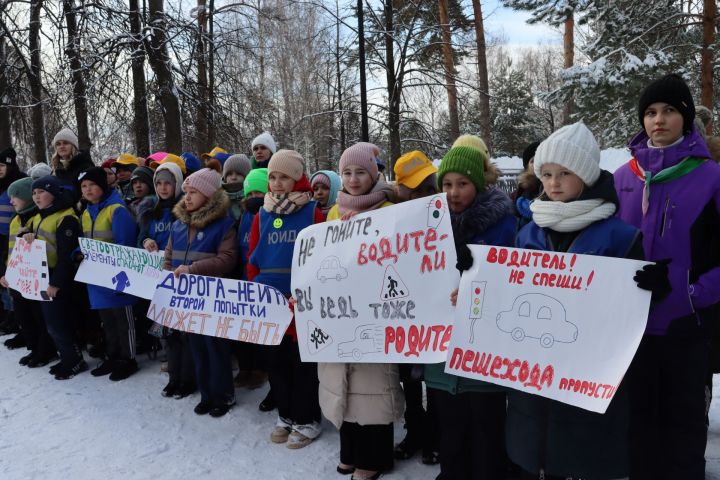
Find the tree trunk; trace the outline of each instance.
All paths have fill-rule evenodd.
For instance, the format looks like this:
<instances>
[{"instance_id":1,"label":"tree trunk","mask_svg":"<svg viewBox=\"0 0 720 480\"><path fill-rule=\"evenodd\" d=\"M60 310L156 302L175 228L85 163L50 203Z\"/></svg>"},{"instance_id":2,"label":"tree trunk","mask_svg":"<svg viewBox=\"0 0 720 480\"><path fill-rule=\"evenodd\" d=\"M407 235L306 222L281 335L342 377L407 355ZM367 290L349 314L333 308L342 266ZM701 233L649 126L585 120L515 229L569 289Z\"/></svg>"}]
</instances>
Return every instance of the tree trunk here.
<instances>
[{"instance_id":1,"label":"tree trunk","mask_svg":"<svg viewBox=\"0 0 720 480\"><path fill-rule=\"evenodd\" d=\"M214 146L216 142L216 126L215 122L216 117L215 80L215 74L214 65L215 55L214 32L214 14L215 0L209 0L209 6L208 21L209 25L208 44L208 97L207 126L207 138L206 142L208 146Z\"/></svg>"},{"instance_id":2,"label":"tree trunk","mask_svg":"<svg viewBox=\"0 0 720 480\"><path fill-rule=\"evenodd\" d=\"M338 109L340 113L339 118L340 148L341 152L346 149L345 114L344 115L343 93L341 67L341 63L340 42L341 38L340 33L340 19L339 2L336 0L336 42L335 47L336 73L337 95ZM328 159L332 158L329 154Z\"/></svg>"},{"instance_id":3,"label":"tree trunk","mask_svg":"<svg viewBox=\"0 0 720 480\"><path fill-rule=\"evenodd\" d=\"M717 20L717 7L716 0L704 0L703 23L703 44L701 56L701 103L712 111L713 107L713 48L716 39L715 24ZM712 134L711 126L706 133Z\"/></svg>"},{"instance_id":4,"label":"tree trunk","mask_svg":"<svg viewBox=\"0 0 720 480\"><path fill-rule=\"evenodd\" d=\"M7 74L7 68L8 64L5 49L5 39L0 37L0 150L4 149L12 145L11 124L9 101L9 92Z\"/></svg>"},{"instance_id":5,"label":"tree trunk","mask_svg":"<svg viewBox=\"0 0 720 480\"><path fill-rule=\"evenodd\" d=\"M564 68L567 69L572 67L574 63L574 16L572 11L570 11L564 25L564 34L563 38L564 54ZM569 97L565 102L563 113L563 124L566 125L571 123L571 118L574 108L574 103L572 97Z\"/></svg>"},{"instance_id":6,"label":"tree trunk","mask_svg":"<svg viewBox=\"0 0 720 480\"><path fill-rule=\"evenodd\" d=\"M358 27L358 38L359 48L358 52L359 58L360 89L361 105L361 140L365 142L369 141L368 107L367 102L367 93L366 78L364 24L364 11L363 0L358 0L357 5ZM390 10L392 13L392 5L390 5Z\"/></svg>"},{"instance_id":7,"label":"tree trunk","mask_svg":"<svg viewBox=\"0 0 720 480\"><path fill-rule=\"evenodd\" d=\"M396 74L394 55L394 41L393 0L384 0L384 6L385 26L386 72L388 96L389 143L390 150L389 155L390 157L387 162L387 170L391 180L393 177L393 168L395 160L401 156L400 116L401 84Z\"/></svg>"},{"instance_id":8,"label":"tree trunk","mask_svg":"<svg viewBox=\"0 0 720 480\"><path fill-rule=\"evenodd\" d=\"M91 144L89 135L86 85L83 75L83 68L80 60L78 31L75 10L74 0L63 0L63 9L66 21L68 37L65 52L70 62L71 73L73 85L73 97L74 107L77 125L77 133L80 149L85 150L90 150Z\"/></svg>"},{"instance_id":9,"label":"tree trunk","mask_svg":"<svg viewBox=\"0 0 720 480\"><path fill-rule=\"evenodd\" d=\"M129 0L129 10L130 28L133 39L131 56L132 60L133 98L133 110L134 114L133 123L133 129L135 141L136 154L141 157L147 157L150 153L150 131L147 101L147 89L144 69L145 61L145 53L141 41L141 19L139 9L138 0Z\"/></svg>"},{"instance_id":10,"label":"tree trunk","mask_svg":"<svg viewBox=\"0 0 720 480\"><path fill-rule=\"evenodd\" d=\"M477 48L478 72L479 102L480 112L480 124L481 134L489 150L492 151L489 94L489 86L487 62L485 37L484 34L484 22L482 14L482 9L480 0L472 0L473 5Z\"/></svg>"},{"instance_id":11,"label":"tree trunk","mask_svg":"<svg viewBox=\"0 0 720 480\"><path fill-rule=\"evenodd\" d=\"M170 60L167 50L167 38L163 5L163 0L148 0L149 18L148 24L152 29L152 33L146 41L146 48L149 62L157 78L158 94L160 100L165 127L165 145L164 150L169 152L178 153L182 151L181 114L176 90L173 79Z\"/></svg>"},{"instance_id":12,"label":"tree trunk","mask_svg":"<svg viewBox=\"0 0 720 480\"><path fill-rule=\"evenodd\" d=\"M198 93L197 104L197 112L195 124L195 141L196 151L201 152L208 151L207 138L207 118L208 114L207 97L208 86L207 79L207 71L205 41L207 26L207 11L206 0L197 0L197 12L198 28L196 40L196 57L198 77L197 78L197 89Z\"/></svg>"},{"instance_id":13,"label":"tree trunk","mask_svg":"<svg viewBox=\"0 0 720 480\"><path fill-rule=\"evenodd\" d=\"M33 105L32 110L32 122L34 153L34 163L47 162L47 144L45 134L44 118L42 96L41 63L40 48L40 29L41 25L40 16L43 6L43 0L31 0L30 7L29 38L30 62L30 73L28 77Z\"/></svg>"},{"instance_id":14,"label":"tree trunk","mask_svg":"<svg viewBox=\"0 0 720 480\"><path fill-rule=\"evenodd\" d=\"M460 135L459 130L459 123L457 99L457 90L455 82L455 74L452 41L450 27L450 21L447 8L447 0L438 0L440 24L442 35L442 45L443 59L446 87L448 98L448 110L450 125L450 131L451 141L454 141Z\"/></svg>"}]
</instances>

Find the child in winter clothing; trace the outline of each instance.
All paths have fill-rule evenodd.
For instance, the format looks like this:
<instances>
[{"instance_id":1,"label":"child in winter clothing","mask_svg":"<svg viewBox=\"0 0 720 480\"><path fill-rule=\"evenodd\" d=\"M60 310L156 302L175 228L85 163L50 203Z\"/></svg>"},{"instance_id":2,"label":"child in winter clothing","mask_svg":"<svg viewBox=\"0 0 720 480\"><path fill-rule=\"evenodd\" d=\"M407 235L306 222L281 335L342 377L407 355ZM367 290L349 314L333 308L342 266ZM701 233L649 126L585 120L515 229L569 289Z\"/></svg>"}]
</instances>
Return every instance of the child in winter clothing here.
<instances>
[{"instance_id":1,"label":"child in winter clothing","mask_svg":"<svg viewBox=\"0 0 720 480\"><path fill-rule=\"evenodd\" d=\"M535 175L543 181L544 193L530 205L534 219L519 231L515 247L538 250L596 255L643 260L641 236L638 230L613 216L619 204L611 173L599 169L600 151L592 134L583 123L577 123L562 128L551 135L538 146L534 162ZM624 384L619 388L606 412L599 414L538 396L514 390L510 390L507 418L507 444L509 457L525 471L526 478L564 479L569 478L617 479L628 476L628 449L627 434L629 409L627 390Z\"/></svg>"},{"instance_id":2,"label":"child in winter clothing","mask_svg":"<svg viewBox=\"0 0 720 480\"><path fill-rule=\"evenodd\" d=\"M135 219L139 219L144 212L152 208L157 202L153 180L154 172L149 167L139 166L133 172L131 178L132 197L126 200L128 208L132 212Z\"/></svg>"},{"instance_id":3,"label":"child in winter clothing","mask_svg":"<svg viewBox=\"0 0 720 480\"><path fill-rule=\"evenodd\" d=\"M275 141L271 134L268 132L264 132L253 139L251 146L251 150L253 155L252 164L252 168L267 168L270 159L277 149Z\"/></svg>"},{"instance_id":4,"label":"child in winter clothing","mask_svg":"<svg viewBox=\"0 0 720 480\"><path fill-rule=\"evenodd\" d=\"M249 159L243 154L237 154L229 157L225 162L222 170L223 188L226 192L231 202L230 213L234 220L239 221L243 212L242 204L244 185L244 181L250 171L251 167Z\"/></svg>"},{"instance_id":5,"label":"child in winter clothing","mask_svg":"<svg viewBox=\"0 0 720 480\"><path fill-rule=\"evenodd\" d=\"M90 299L91 309L98 310L102 323L107 359L90 372L94 376L103 376L109 374L112 381L124 380L138 370L135 358L135 321L132 307L137 301L136 297L103 287L88 284L87 288ZM103 168L93 167L80 174L78 178L81 193L88 205L82 216L81 223L84 237L96 240L134 247L137 240L137 226L117 191L108 187L106 174Z\"/></svg>"},{"instance_id":6,"label":"child in winter clothing","mask_svg":"<svg viewBox=\"0 0 720 480\"><path fill-rule=\"evenodd\" d=\"M40 302L26 299L15 290L11 290L13 301L14 313L20 326L20 333L14 338L3 342L10 349L26 346L30 351L29 355L23 356L20 360L20 365L26 365L32 368L43 366L56 357L55 347L51 338L48 334L41 310ZM11 183L7 190L10 200L16 211L15 215L9 225L8 259L16 242L16 238L28 231L38 207L32 202L31 188L32 180L28 178L24 178ZM0 280L0 284L7 289L8 284L4 276Z\"/></svg>"},{"instance_id":7,"label":"child in winter clothing","mask_svg":"<svg viewBox=\"0 0 720 480\"><path fill-rule=\"evenodd\" d=\"M502 388L485 382L457 377L444 372L445 364L425 365L425 381L428 388L428 396L433 396L440 430L439 449L440 453L441 475L442 479L503 479L506 466L504 447L505 404L506 396ZM516 230L516 222L511 201L505 193L486 184L484 166L486 162L486 156L481 149L470 147L452 147L442 160L438 174L438 181L447 196L458 257L458 270L463 271L471 267L472 259L467 244L482 244L504 246L512 245Z\"/></svg>"},{"instance_id":8,"label":"child in winter clothing","mask_svg":"<svg viewBox=\"0 0 720 480\"><path fill-rule=\"evenodd\" d=\"M259 168L250 171L244 180L243 189L244 197L242 201L243 213L239 223L237 236L239 256L236 270L238 278L247 280L247 267L250 235L253 222L256 215L264 203L264 197L268 190L268 173L266 168ZM239 371L235 378L235 387L245 387L252 390L261 387L267 380L267 363L268 351L275 347L270 347L244 342L235 342L233 346L238 362ZM260 405L271 405L270 411L276 407L270 390L266 398ZM268 409L261 406L261 410L267 411Z\"/></svg>"},{"instance_id":9,"label":"child in winter clothing","mask_svg":"<svg viewBox=\"0 0 720 480\"><path fill-rule=\"evenodd\" d=\"M133 194L133 188L131 182L132 175L135 169L140 166L140 159L134 155L127 153L121 153L113 164L115 169L118 181L118 187L121 194L121 198L125 199L132 198Z\"/></svg>"},{"instance_id":10,"label":"child in winter clothing","mask_svg":"<svg viewBox=\"0 0 720 480\"><path fill-rule=\"evenodd\" d=\"M323 214L326 216L331 208L335 205L336 201L337 195L342 186L340 178L335 172L327 170L322 170L313 174L310 179L313 192L313 198L317 203Z\"/></svg>"},{"instance_id":11,"label":"child in winter clothing","mask_svg":"<svg viewBox=\"0 0 720 480\"><path fill-rule=\"evenodd\" d=\"M532 213L530 209L530 205L534 199L540 195L542 187L540 180L535 176L534 169L534 161L535 154L540 142L533 142L527 146L523 152L522 160L523 158L524 171L517 177L518 187L511 195L511 199L515 202L516 214L519 219L519 224L521 227L528 223L532 220Z\"/></svg>"},{"instance_id":12,"label":"child in winter clothing","mask_svg":"<svg viewBox=\"0 0 720 480\"><path fill-rule=\"evenodd\" d=\"M164 269L173 270L176 277L187 274L223 277L233 270L237 257L235 233L232 218L228 216L229 201L221 186L221 175L212 169L204 168L189 176L182 185L186 197L175 205L173 212L177 219L173 224L169 240L165 248ZM196 378L201 395L201 400L193 411L199 415L209 414L214 417L223 417L235 404L230 347L229 340L200 334L187 334L195 366Z\"/></svg>"},{"instance_id":13,"label":"child in winter clothing","mask_svg":"<svg viewBox=\"0 0 720 480\"><path fill-rule=\"evenodd\" d=\"M484 173L486 188L491 188L495 186L500 176L500 172L498 169L490 160L489 150L483 140L479 136L468 134L464 134L457 138L453 144L452 148L461 146L474 148L480 150L483 155L484 161L483 169Z\"/></svg>"},{"instance_id":14,"label":"child in winter clothing","mask_svg":"<svg viewBox=\"0 0 720 480\"><path fill-rule=\"evenodd\" d=\"M305 161L298 152L290 150L279 150L271 157L268 166L269 192L265 195L263 206L253 220L249 244L248 279L255 282L271 285L290 298L290 275L295 235L280 235L273 237L268 233L282 231L298 232L307 226L323 221L322 214L311 199L311 186L304 173ZM320 434L320 410L318 405L317 374L317 364L301 361L293 322L285 334L280 345L272 347L269 374L270 385L278 408L278 418L270 439L275 443L287 443L288 448L294 449L306 446Z\"/></svg>"},{"instance_id":15,"label":"child in winter clothing","mask_svg":"<svg viewBox=\"0 0 720 480\"><path fill-rule=\"evenodd\" d=\"M654 292L645 334L626 377L630 391L630 478L637 479L704 479L706 440L704 385L709 352L708 326L717 316L717 304L720 298L720 167L713 161L708 161L711 155L694 125L694 102L688 87L679 75L668 75L650 84L641 95L638 108L639 122L643 129L629 142L634 158L615 172L615 186L620 200L618 217L642 230L645 259L658 262L638 273L639 286ZM674 379L670 386L665 380L669 378Z\"/></svg>"},{"instance_id":16,"label":"child in winter clothing","mask_svg":"<svg viewBox=\"0 0 720 480\"><path fill-rule=\"evenodd\" d=\"M352 474L355 479L378 478L381 473L393 468L393 422L402 416L404 404L397 364L367 363L319 363L318 370L320 385L319 399L323 414L340 430L340 462L337 468L339 473ZM328 220L347 219L358 213L370 211L392 205L395 194L378 170L376 159L379 155L379 148L373 144L361 142L346 149L338 161L344 189L338 194L337 203L328 214Z\"/></svg>"},{"instance_id":17,"label":"child in winter clothing","mask_svg":"<svg viewBox=\"0 0 720 480\"><path fill-rule=\"evenodd\" d=\"M397 196L399 201L407 201L432 195L438 192L437 179L437 169L426 155L420 151L416 150L405 153L395 162L394 169L396 180L396 188Z\"/></svg>"},{"instance_id":18,"label":"child in winter clothing","mask_svg":"<svg viewBox=\"0 0 720 480\"><path fill-rule=\"evenodd\" d=\"M24 236L26 241L42 240L46 242L47 256L49 271L49 283L47 294L53 301L40 302L45 323L60 356L60 363L50 368L55 374L55 378L60 380L69 378L87 369L87 365L83 359L77 334L77 316L73 313L77 306L73 301L74 279L76 266L72 260L72 254L78 247L78 238L81 233L80 222L74 211L71 198L65 194L62 182L55 176L46 176L32 182L32 198L39 211L32 220L32 232Z\"/></svg>"}]
</instances>

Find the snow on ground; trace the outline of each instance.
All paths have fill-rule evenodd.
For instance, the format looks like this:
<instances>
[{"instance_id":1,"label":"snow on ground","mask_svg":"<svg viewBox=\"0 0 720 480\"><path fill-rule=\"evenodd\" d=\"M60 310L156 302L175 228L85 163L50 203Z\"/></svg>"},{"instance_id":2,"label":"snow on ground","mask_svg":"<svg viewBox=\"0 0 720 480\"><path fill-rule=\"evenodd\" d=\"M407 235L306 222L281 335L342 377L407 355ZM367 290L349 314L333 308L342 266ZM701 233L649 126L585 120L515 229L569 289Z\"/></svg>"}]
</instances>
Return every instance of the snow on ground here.
<instances>
[{"instance_id":1,"label":"snow on ground","mask_svg":"<svg viewBox=\"0 0 720 480\"><path fill-rule=\"evenodd\" d=\"M72 480L133 478L153 480L199 478L231 479L264 478L275 480L312 478L316 480L345 478L335 472L339 451L339 436L333 426L326 422L322 436L307 448L293 451L269 441L269 433L274 423L275 413L261 413L257 407L268 387L254 391L237 390L238 406L221 419L196 415L191 411L200 398L196 395L180 400L162 398L160 393L168 377L159 371L159 362L142 359L140 372L125 381L111 383L106 377L94 378L87 372L67 381L56 381L47 373L47 368L31 369L19 366L17 362L26 351L0 348L0 476L3 480L54 479ZM720 376L718 374L707 451L707 480L720 480ZM417 456L407 461L397 462L395 470L382 478L390 479L435 479L440 468L422 465ZM402 424L396 424L396 442L403 436Z\"/></svg>"},{"instance_id":2,"label":"snow on ground","mask_svg":"<svg viewBox=\"0 0 720 480\"><path fill-rule=\"evenodd\" d=\"M192 413L200 394L179 400L163 398L160 393L167 382L167 375L160 372L160 362L141 357L141 371L122 382L112 382L106 377L94 378L87 371L68 381L56 381L48 373L48 368L31 369L18 365L19 358L28 352L24 349L12 351L0 346L0 480L62 480L131 479L175 480L208 478L223 479L341 479L335 470L339 457L339 436L334 426L325 421L322 436L305 449L293 450L270 442L269 436L278 412L262 413L257 406L267 393L267 387L254 391L236 390L238 405L224 417L217 419ZM417 455L412 459L396 463L396 469L382 478L395 479L433 479L439 474L439 466L424 466ZM404 432L401 423L396 425L396 442L402 439ZM97 360L90 359L89 364L93 368Z\"/></svg>"}]
</instances>

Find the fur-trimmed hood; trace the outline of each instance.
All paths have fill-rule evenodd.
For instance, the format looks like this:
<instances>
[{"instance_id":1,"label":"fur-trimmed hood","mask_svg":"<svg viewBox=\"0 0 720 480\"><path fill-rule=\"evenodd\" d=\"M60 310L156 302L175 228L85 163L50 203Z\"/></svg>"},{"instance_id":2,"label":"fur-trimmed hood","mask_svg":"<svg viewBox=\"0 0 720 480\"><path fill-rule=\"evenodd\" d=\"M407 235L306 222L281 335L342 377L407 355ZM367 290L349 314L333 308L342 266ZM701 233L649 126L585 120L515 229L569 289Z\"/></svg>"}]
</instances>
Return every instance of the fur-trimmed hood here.
<instances>
[{"instance_id":1,"label":"fur-trimmed hood","mask_svg":"<svg viewBox=\"0 0 720 480\"><path fill-rule=\"evenodd\" d=\"M467 243L473 238L491 228L499 221L508 215L512 215L514 211L513 204L508 195L498 188L491 187L487 190L477 195L472 204L464 211L457 214L451 213L451 220L455 241L460 242Z\"/></svg>"},{"instance_id":2,"label":"fur-trimmed hood","mask_svg":"<svg viewBox=\"0 0 720 480\"><path fill-rule=\"evenodd\" d=\"M189 225L189 227L200 230L206 227L215 221L221 219L227 215L230 205L230 201L224 190L219 189L197 210L193 212L188 212L184 201L179 201L172 210L177 219Z\"/></svg>"}]
</instances>

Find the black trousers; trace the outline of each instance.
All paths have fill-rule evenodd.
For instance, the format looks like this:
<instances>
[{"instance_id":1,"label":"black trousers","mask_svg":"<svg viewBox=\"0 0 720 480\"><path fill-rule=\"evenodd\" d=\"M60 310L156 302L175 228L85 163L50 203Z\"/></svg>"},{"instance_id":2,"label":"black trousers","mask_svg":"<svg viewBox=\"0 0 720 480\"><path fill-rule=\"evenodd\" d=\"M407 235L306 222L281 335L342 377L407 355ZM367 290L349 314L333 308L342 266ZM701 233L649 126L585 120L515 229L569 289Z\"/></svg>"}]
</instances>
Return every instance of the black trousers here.
<instances>
[{"instance_id":1,"label":"black trousers","mask_svg":"<svg viewBox=\"0 0 720 480\"><path fill-rule=\"evenodd\" d=\"M319 383L316 363L305 362L301 361L297 342L289 335L285 335L280 345L272 347L269 372L269 380L272 392L277 404L279 416L297 425L305 425L314 422L320 422L321 418L318 396Z\"/></svg>"},{"instance_id":2,"label":"black trousers","mask_svg":"<svg viewBox=\"0 0 720 480\"><path fill-rule=\"evenodd\" d=\"M21 296L18 292L11 290L15 317L21 328L21 333L26 342L28 349L32 351L34 356L38 358L49 358L55 355L56 352L54 342L50 336L42 313L41 302L27 299Z\"/></svg>"},{"instance_id":3,"label":"black trousers","mask_svg":"<svg viewBox=\"0 0 720 480\"><path fill-rule=\"evenodd\" d=\"M77 323L73 314L74 307L70 290L61 288L53 301L47 302L39 302L48 332L53 340L59 354L61 360L64 364L72 366L83 360L77 334Z\"/></svg>"},{"instance_id":4,"label":"black trousers","mask_svg":"<svg viewBox=\"0 0 720 480\"><path fill-rule=\"evenodd\" d=\"M505 393L489 392L467 392L454 395L444 391L435 389L428 389L428 394L434 397L440 431L440 454L441 474L439 478L443 480L495 480L504 478L507 463L506 458L504 434L506 413L506 397Z\"/></svg>"},{"instance_id":5,"label":"black trousers","mask_svg":"<svg viewBox=\"0 0 720 480\"><path fill-rule=\"evenodd\" d=\"M390 471L393 466L393 424L375 425L360 425L356 423L343 422L340 429L340 461L345 464L355 466L356 468L373 471Z\"/></svg>"},{"instance_id":6,"label":"black trousers","mask_svg":"<svg viewBox=\"0 0 720 480\"><path fill-rule=\"evenodd\" d=\"M434 398L430 395L427 396L427 413L423 406L422 387L423 382L421 378L413 378L412 372L415 365L411 364L399 364L400 379L403 387L406 404L404 418L408 436L420 442L422 448L426 451L438 451L438 431L434 402Z\"/></svg>"},{"instance_id":7,"label":"black trousers","mask_svg":"<svg viewBox=\"0 0 720 480\"><path fill-rule=\"evenodd\" d=\"M169 381L176 385L184 384L191 387L196 385L196 376L194 363L187 333L176 331L172 331L166 340L168 349L167 354Z\"/></svg>"},{"instance_id":8,"label":"black trousers","mask_svg":"<svg viewBox=\"0 0 720 480\"><path fill-rule=\"evenodd\" d=\"M198 334L187 334L195 366L195 375L198 388L201 394L201 401L214 405L226 404L234 400L234 389L232 369L230 340Z\"/></svg>"},{"instance_id":9,"label":"black trousers","mask_svg":"<svg viewBox=\"0 0 720 480\"><path fill-rule=\"evenodd\" d=\"M268 351L274 347L245 342L233 342L233 346L232 350L234 355L238 362L239 371L261 370L266 371L268 367Z\"/></svg>"},{"instance_id":10,"label":"black trousers","mask_svg":"<svg viewBox=\"0 0 720 480\"><path fill-rule=\"evenodd\" d=\"M628 372L630 400L630 479L635 480L662 480L666 479L703 480L705 476L705 452L707 437L705 421L705 388L709 351L709 339L705 331L699 327L694 319L684 318L673 322L666 336L644 336Z\"/></svg>"},{"instance_id":11,"label":"black trousers","mask_svg":"<svg viewBox=\"0 0 720 480\"><path fill-rule=\"evenodd\" d=\"M102 323L103 332L106 345L105 350L109 359L114 360L127 360L135 358L135 335L134 314L132 305L127 306L98 310Z\"/></svg>"}]
</instances>

